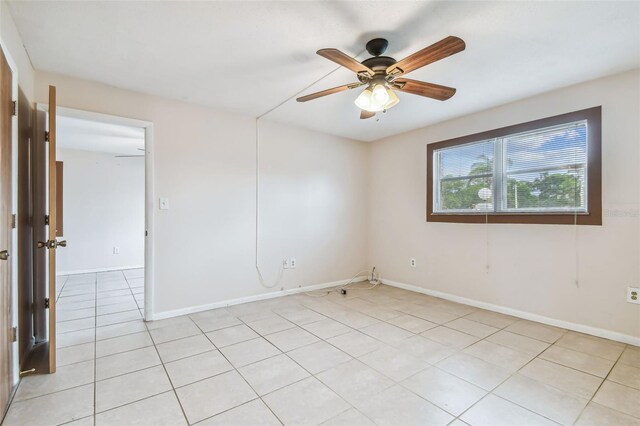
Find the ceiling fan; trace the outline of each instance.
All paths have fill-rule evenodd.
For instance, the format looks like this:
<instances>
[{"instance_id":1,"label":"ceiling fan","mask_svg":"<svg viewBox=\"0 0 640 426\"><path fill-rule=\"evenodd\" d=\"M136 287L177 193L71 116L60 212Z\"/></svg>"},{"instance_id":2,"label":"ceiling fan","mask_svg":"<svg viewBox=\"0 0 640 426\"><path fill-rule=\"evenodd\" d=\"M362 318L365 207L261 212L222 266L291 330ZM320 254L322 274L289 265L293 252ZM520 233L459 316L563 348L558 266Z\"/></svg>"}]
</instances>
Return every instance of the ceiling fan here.
<instances>
[{"instance_id":1,"label":"ceiling fan","mask_svg":"<svg viewBox=\"0 0 640 426\"><path fill-rule=\"evenodd\" d=\"M146 155L142 154L140 155L115 155L114 158L130 158L143 157ZM144 152L146 150L139 148L137 148L138 151L142 151Z\"/></svg>"},{"instance_id":2,"label":"ceiling fan","mask_svg":"<svg viewBox=\"0 0 640 426\"><path fill-rule=\"evenodd\" d=\"M355 103L361 110L360 119L367 119L375 116L376 112L385 111L398 103L399 99L394 91L399 91L427 97L443 101L452 97L457 89L401 77L406 74L417 69L465 50L465 42L460 38L453 36L448 36L442 40L423 49L399 61L387 56L381 56L386 50L388 46L388 40L381 38L372 39L366 45L366 50L373 56L361 62L334 48L319 49L316 53L356 73L359 81L325 90L297 98L297 102L304 102L332 94L367 85L363 92L356 98Z\"/></svg>"}]
</instances>

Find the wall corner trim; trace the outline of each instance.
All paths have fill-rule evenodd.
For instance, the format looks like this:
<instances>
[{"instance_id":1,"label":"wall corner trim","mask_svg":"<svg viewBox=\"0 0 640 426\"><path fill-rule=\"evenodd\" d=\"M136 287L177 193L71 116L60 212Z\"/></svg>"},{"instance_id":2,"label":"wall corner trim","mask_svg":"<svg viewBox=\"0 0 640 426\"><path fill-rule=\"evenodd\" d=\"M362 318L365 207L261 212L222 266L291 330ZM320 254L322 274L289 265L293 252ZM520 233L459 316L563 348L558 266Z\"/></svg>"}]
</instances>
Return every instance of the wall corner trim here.
<instances>
[{"instance_id":1,"label":"wall corner trim","mask_svg":"<svg viewBox=\"0 0 640 426\"><path fill-rule=\"evenodd\" d=\"M387 285L428 295L459 303L500 313L516 317L578 332L633 345L640 346L640 336L633 336L613 331L557 319L502 306L467 298L447 293L428 289L411 284L406 284L382 278L381 282Z\"/></svg>"},{"instance_id":2,"label":"wall corner trim","mask_svg":"<svg viewBox=\"0 0 640 426\"><path fill-rule=\"evenodd\" d=\"M245 303L276 298L290 295L344 285L350 282L360 282L366 280L367 276L359 276L354 279L347 279L331 282L318 284L260 294L251 296L233 299L185 308L155 313L151 317L146 320L153 321L175 317L204 311L219 308Z\"/></svg>"}]
</instances>

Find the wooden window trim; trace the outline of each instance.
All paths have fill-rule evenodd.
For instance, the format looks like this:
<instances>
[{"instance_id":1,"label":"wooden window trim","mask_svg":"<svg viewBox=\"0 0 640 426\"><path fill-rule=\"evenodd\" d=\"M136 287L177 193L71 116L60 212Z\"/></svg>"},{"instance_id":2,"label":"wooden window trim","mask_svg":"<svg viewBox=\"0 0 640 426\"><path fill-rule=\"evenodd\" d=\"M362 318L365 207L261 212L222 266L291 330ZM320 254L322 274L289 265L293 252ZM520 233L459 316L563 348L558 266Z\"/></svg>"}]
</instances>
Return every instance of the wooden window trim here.
<instances>
[{"instance_id":1,"label":"wooden window trim","mask_svg":"<svg viewBox=\"0 0 640 426\"><path fill-rule=\"evenodd\" d=\"M591 108L536 120L465 136L434 143L427 144L427 222L470 223L534 224L593 225L602 225L602 215L601 118L601 106ZM433 213L433 154L434 150L490 139L541 128L564 124L587 119L588 124L587 143L588 150L587 165L588 186L587 191L588 197L587 213L532 213L528 212L518 213L483 212L477 213Z\"/></svg>"}]
</instances>

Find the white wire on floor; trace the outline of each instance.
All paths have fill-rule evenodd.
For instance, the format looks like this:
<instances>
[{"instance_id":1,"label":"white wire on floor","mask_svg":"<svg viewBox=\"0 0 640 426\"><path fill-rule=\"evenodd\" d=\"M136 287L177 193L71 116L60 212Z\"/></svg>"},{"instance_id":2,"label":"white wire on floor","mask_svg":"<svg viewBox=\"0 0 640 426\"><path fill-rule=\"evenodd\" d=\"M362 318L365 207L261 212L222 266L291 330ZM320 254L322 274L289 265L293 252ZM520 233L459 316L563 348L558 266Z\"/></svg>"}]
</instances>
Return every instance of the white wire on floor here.
<instances>
[{"instance_id":1,"label":"white wire on floor","mask_svg":"<svg viewBox=\"0 0 640 426\"><path fill-rule=\"evenodd\" d=\"M304 292L305 295L313 297L324 297L328 295L333 292L340 292L347 289L352 290L370 290L376 287L380 284L380 275L375 272L376 267L372 267L370 279L369 276L369 271L367 270L360 271L344 284L327 290L316 290L312 291ZM351 285L353 284L357 284L364 281L354 281L363 275L360 275L364 273L366 274L365 282L368 278L368 280L371 285L367 287L357 287Z\"/></svg>"}]
</instances>

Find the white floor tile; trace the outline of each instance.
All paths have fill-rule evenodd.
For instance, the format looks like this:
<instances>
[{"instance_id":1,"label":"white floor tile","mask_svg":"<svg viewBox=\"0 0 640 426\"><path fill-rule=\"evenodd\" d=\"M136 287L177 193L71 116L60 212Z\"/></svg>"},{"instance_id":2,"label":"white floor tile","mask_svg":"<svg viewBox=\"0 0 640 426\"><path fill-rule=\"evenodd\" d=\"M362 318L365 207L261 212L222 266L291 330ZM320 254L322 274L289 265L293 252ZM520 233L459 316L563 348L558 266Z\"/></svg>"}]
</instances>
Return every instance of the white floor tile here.
<instances>
[{"instance_id":1,"label":"white floor tile","mask_svg":"<svg viewBox=\"0 0 640 426\"><path fill-rule=\"evenodd\" d=\"M421 398L405 388L396 385L380 393L358 405L356 408L369 418L376 424L382 426L396 426L401 425L406 426L417 425L446 425L454 419L454 417L427 401Z\"/></svg>"},{"instance_id":2,"label":"white floor tile","mask_svg":"<svg viewBox=\"0 0 640 426\"><path fill-rule=\"evenodd\" d=\"M310 374L287 356L282 354L243 367L238 370L254 390L261 396L303 379L310 376Z\"/></svg>"},{"instance_id":3,"label":"white floor tile","mask_svg":"<svg viewBox=\"0 0 640 426\"><path fill-rule=\"evenodd\" d=\"M285 425L317 425L350 408L346 402L314 377L310 377L267 395L262 399Z\"/></svg>"},{"instance_id":4,"label":"white floor tile","mask_svg":"<svg viewBox=\"0 0 640 426\"><path fill-rule=\"evenodd\" d=\"M157 349L161 359L165 363L173 361L201 353L210 351L215 349L215 347L204 334L197 335L181 339L171 341L157 345Z\"/></svg>"},{"instance_id":5,"label":"white floor tile","mask_svg":"<svg viewBox=\"0 0 640 426\"><path fill-rule=\"evenodd\" d=\"M508 379L493 392L497 395L543 416L565 425L570 425L574 423L589 400L572 396L552 387L520 375L516 374Z\"/></svg>"},{"instance_id":6,"label":"white floor tile","mask_svg":"<svg viewBox=\"0 0 640 426\"><path fill-rule=\"evenodd\" d=\"M411 376L428 367L428 363L406 353L391 347L386 347L358 358L360 361L395 381L401 381Z\"/></svg>"},{"instance_id":7,"label":"white floor tile","mask_svg":"<svg viewBox=\"0 0 640 426\"><path fill-rule=\"evenodd\" d=\"M12 403L8 411L4 420L3 425L8 426L21 425L36 425L40 426L61 424L85 417L93 414L94 392L94 385L90 384L23 401L17 401Z\"/></svg>"},{"instance_id":8,"label":"white floor tile","mask_svg":"<svg viewBox=\"0 0 640 426\"><path fill-rule=\"evenodd\" d=\"M443 371L432 367L421 372L407 379L401 383L406 388L451 414L457 417L487 394L486 391L465 381Z\"/></svg>"},{"instance_id":9,"label":"white floor tile","mask_svg":"<svg viewBox=\"0 0 640 426\"><path fill-rule=\"evenodd\" d=\"M225 356L236 368L277 355L282 352L269 342L263 338L254 339L222 348L220 350Z\"/></svg>"},{"instance_id":10,"label":"white floor tile","mask_svg":"<svg viewBox=\"0 0 640 426\"><path fill-rule=\"evenodd\" d=\"M153 342L147 331L143 331L143 332L125 335L103 340L97 341L95 345L96 349L96 355L98 358L119 353L151 346L153 346Z\"/></svg>"},{"instance_id":11,"label":"white floor tile","mask_svg":"<svg viewBox=\"0 0 640 426\"><path fill-rule=\"evenodd\" d=\"M22 378L14 397L15 402L43 395L92 383L94 379L94 364L93 359L75 364L59 367L55 374L43 374L26 376Z\"/></svg>"},{"instance_id":12,"label":"white floor tile","mask_svg":"<svg viewBox=\"0 0 640 426\"><path fill-rule=\"evenodd\" d=\"M161 363L155 347L148 347L104 357L96 359L96 379L101 380L158 365Z\"/></svg>"},{"instance_id":13,"label":"white floor tile","mask_svg":"<svg viewBox=\"0 0 640 426\"><path fill-rule=\"evenodd\" d=\"M352 357L333 346L323 341L299 348L292 351L288 352L288 356L290 357L312 374L316 374L352 359Z\"/></svg>"},{"instance_id":14,"label":"white floor tile","mask_svg":"<svg viewBox=\"0 0 640 426\"><path fill-rule=\"evenodd\" d=\"M280 426L281 424L268 407L259 399L251 401L198 423L199 426L229 426L233 425L260 426Z\"/></svg>"},{"instance_id":15,"label":"white floor tile","mask_svg":"<svg viewBox=\"0 0 640 426\"><path fill-rule=\"evenodd\" d=\"M210 377L229 371L233 369L231 365L219 351L215 350L164 364L174 387L179 387Z\"/></svg>"},{"instance_id":16,"label":"white floor tile","mask_svg":"<svg viewBox=\"0 0 640 426\"><path fill-rule=\"evenodd\" d=\"M195 423L240 405L258 397L255 393L238 373L234 371L231 371L182 387L176 390L178 397L186 415L189 423Z\"/></svg>"},{"instance_id":17,"label":"white floor tile","mask_svg":"<svg viewBox=\"0 0 640 426\"><path fill-rule=\"evenodd\" d=\"M550 420L511 402L490 394L472 407L461 416L461 419L468 424L473 426L504 425L526 425L530 426L543 425L553 426L558 424Z\"/></svg>"},{"instance_id":18,"label":"white floor tile","mask_svg":"<svg viewBox=\"0 0 640 426\"><path fill-rule=\"evenodd\" d=\"M243 324L241 325L233 326L213 331L206 334L209 339L219 348L259 337L260 336L247 326Z\"/></svg>"},{"instance_id":19,"label":"white floor tile","mask_svg":"<svg viewBox=\"0 0 640 426\"><path fill-rule=\"evenodd\" d=\"M356 404L370 398L395 384L393 381L380 373L357 360L352 360L320 373L316 377L327 386L351 404Z\"/></svg>"},{"instance_id":20,"label":"white floor tile","mask_svg":"<svg viewBox=\"0 0 640 426\"><path fill-rule=\"evenodd\" d=\"M162 366L158 366L96 382L96 412L98 413L107 410L149 397L172 389L171 384Z\"/></svg>"}]
</instances>

